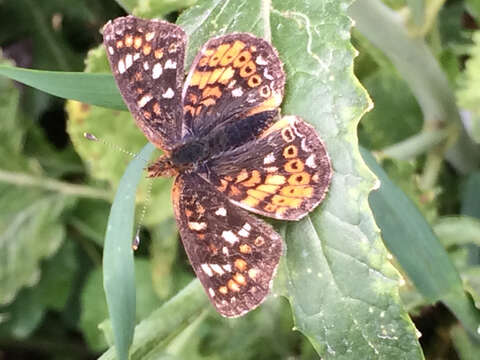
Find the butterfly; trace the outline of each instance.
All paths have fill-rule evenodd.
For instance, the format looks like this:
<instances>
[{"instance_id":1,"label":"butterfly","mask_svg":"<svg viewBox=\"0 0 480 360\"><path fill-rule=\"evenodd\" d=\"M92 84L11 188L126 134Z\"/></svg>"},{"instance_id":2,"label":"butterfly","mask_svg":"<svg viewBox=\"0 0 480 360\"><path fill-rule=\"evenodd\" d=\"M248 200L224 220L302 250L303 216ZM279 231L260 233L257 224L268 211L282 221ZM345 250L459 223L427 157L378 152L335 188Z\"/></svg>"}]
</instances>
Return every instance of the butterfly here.
<instances>
[{"instance_id":1,"label":"butterfly","mask_svg":"<svg viewBox=\"0 0 480 360\"><path fill-rule=\"evenodd\" d=\"M109 22L104 27L104 43L113 74L121 94L137 124L150 142L163 151L163 155L148 167L148 177L175 176L172 194L175 217L186 253L211 302L220 314L227 317L238 317L257 307L268 295L283 249L282 238L271 226L248 212L282 220L299 220L310 212L324 199L331 180L332 170L326 148L313 127L297 116L280 116L279 108L284 94L285 74L276 50L265 40L248 33L234 33L212 38L199 51L186 78L184 67L187 36L179 26L160 20L146 20L127 15Z\"/></svg>"}]
</instances>

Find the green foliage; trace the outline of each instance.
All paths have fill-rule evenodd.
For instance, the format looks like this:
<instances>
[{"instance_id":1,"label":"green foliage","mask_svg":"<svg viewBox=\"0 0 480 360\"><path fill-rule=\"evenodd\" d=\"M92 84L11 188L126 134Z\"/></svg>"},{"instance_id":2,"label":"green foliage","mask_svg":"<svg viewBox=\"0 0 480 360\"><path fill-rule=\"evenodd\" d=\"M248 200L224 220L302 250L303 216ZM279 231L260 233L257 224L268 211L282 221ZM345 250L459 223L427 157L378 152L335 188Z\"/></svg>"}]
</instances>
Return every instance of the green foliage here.
<instances>
[{"instance_id":1,"label":"green foliage","mask_svg":"<svg viewBox=\"0 0 480 360\"><path fill-rule=\"evenodd\" d=\"M0 3L0 44L17 63L0 58L0 283L0 342L3 354L20 357L70 358L133 359L267 359L288 358L397 359L447 358L455 352L460 360L478 358L478 330L480 322L480 179L478 150L469 136L478 141L478 53L480 41L471 20L478 21L478 0L441 1L379 0L297 0L189 0L45 1L41 6L32 0ZM212 309L181 248L170 202L171 179L143 180L145 164L161 153L145 140L125 107L111 75L99 31L107 20L123 14L123 10L145 18L166 18L183 26L189 36L187 69L202 44L212 36L238 31L250 32L270 40L280 54L288 78L282 114L298 114L315 127L326 144L334 169L333 183L323 204L301 222L273 222L288 247L275 279L272 295L256 310L239 319L223 319ZM430 307L441 300L454 315L441 323L428 317L440 307ZM352 41L359 53L354 72L369 93L371 101L353 73L354 50L350 44L351 24L347 11L358 25ZM140 249L133 254L131 245L143 206L148 203L140 234ZM358 141L377 156L378 164L366 149L360 156ZM84 132L92 133L103 141L86 141ZM29 64L21 61L31 58L32 69L20 69ZM9 78L43 91L17 85ZM68 121L64 133L62 108ZM140 153L132 161L126 153ZM68 99L66 103L45 93ZM422 348L416 337L422 332ZM414 316L416 330L407 312Z\"/></svg>"}]
</instances>

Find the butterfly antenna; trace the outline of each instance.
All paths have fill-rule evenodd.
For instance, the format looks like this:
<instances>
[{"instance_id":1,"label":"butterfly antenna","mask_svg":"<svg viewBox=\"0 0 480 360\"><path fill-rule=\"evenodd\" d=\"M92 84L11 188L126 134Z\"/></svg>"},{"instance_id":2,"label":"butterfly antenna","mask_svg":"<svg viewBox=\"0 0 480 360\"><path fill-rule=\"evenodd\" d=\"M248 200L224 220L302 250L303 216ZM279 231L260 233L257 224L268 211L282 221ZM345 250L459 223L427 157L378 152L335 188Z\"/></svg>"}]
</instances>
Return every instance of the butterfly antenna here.
<instances>
[{"instance_id":1,"label":"butterfly antenna","mask_svg":"<svg viewBox=\"0 0 480 360\"><path fill-rule=\"evenodd\" d=\"M147 191L145 201L142 208L139 221L137 226L137 230L136 231L135 236L132 242L132 248L134 251L138 249L140 242L140 233L141 227L143 223L147 208L150 201L153 182L153 178L149 178L148 180Z\"/></svg>"},{"instance_id":2,"label":"butterfly antenna","mask_svg":"<svg viewBox=\"0 0 480 360\"><path fill-rule=\"evenodd\" d=\"M90 133L85 132L83 135L87 140L99 142L111 148L112 149L116 150L128 155L133 158L138 157L138 153L134 153L124 149L121 147L117 145L96 137L96 136ZM146 163L149 163L149 161L140 157L139 158L142 160Z\"/></svg>"}]
</instances>

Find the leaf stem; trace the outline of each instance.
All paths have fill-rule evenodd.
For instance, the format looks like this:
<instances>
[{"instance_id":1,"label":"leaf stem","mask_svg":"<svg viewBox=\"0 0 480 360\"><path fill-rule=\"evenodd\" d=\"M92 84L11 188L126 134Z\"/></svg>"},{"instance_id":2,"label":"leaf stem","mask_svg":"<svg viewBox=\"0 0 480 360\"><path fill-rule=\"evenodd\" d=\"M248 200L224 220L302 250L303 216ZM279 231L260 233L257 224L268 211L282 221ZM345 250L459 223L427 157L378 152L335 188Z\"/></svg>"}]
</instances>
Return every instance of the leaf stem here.
<instances>
[{"instance_id":1,"label":"leaf stem","mask_svg":"<svg viewBox=\"0 0 480 360\"><path fill-rule=\"evenodd\" d=\"M113 196L107 191L86 186L73 184L52 179L43 177L37 177L23 173L13 172L2 170L0 168L0 182L12 184L18 186L25 186L36 187L56 192L67 195L111 201Z\"/></svg>"},{"instance_id":2,"label":"leaf stem","mask_svg":"<svg viewBox=\"0 0 480 360\"><path fill-rule=\"evenodd\" d=\"M415 135L400 142L385 148L375 154L381 158L388 157L403 160L407 160L417 156L429 150L436 145L438 145L448 137L450 133L450 128L438 129L430 131L423 131Z\"/></svg>"},{"instance_id":3,"label":"leaf stem","mask_svg":"<svg viewBox=\"0 0 480 360\"><path fill-rule=\"evenodd\" d=\"M466 173L476 168L480 160L479 148L470 139L463 128L453 92L449 87L448 81L440 66L423 39L412 37L403 23L402 17L378 0L358 0L349 8L349 13L355 21L360 32L377 47L383 51L409 85L422 109L426 131L443 128L447 123L456 124L461 129L457 142L446 151L446 158L459 172Z\"/></svg>"},{"instance_id":4,"label":"leaf stem","mask_svg":"<svg viewBox=\"0 0 480 360\"><path fill-rule=\"evenodd\" d=\"M263 20L264 30L263 38L269 42L271 43L271 29L270 18L271 0L262 0L261 3L261 12L262 12L261 16Z\"/></svg>"}]
</instances>

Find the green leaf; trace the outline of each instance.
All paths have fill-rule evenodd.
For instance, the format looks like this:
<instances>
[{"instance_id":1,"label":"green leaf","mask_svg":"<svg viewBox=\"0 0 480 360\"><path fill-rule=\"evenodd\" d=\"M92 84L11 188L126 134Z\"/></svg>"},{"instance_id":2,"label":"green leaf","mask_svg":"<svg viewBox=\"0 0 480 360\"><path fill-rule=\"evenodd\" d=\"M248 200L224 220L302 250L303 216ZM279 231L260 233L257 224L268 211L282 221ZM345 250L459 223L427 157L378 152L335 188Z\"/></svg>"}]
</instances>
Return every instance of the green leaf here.
<instances>
[{"instance_id":1,"label":"green leaf","mask_svg":"<svg viewBox=\"0 0 480 360\"><path fill-rule=\"evenodd\" d=\"M460 107L469 112L463 115L466 117L466 121L470 123L471 135L476 142L480 142L480 31L476 31L473 37L475 43L470 50L470 57L466 63L466 68L463 76L460 82L460 87L457 93L457 100Z\"/></svg>"},{"instance_id":2,"label":"green leaf","mask_svg":"<svg viewBox=\"0 0 480 360\"><path fill-rule=\"evenodd\" d=\"M458 358L462 360L475 360L480 358L480 343L474 341L464 329L460 326L455 326L450 330L450 334L452 339L453 345L457 352Z\"/></svg>"},{"instance_id":3,"label":"green leaf","mask_svg":"<svg viewBox=\"0 0 480 360\"><path fill-rule=\"evenodd\" d=\"M149 158L154 149L153 145L148 143L135 159L130 162L120 182L110 213L105 240L103 264L105 292L114 334L115 345L119 359L128 359L128 350L132 341L135 322L135 284L132 243L133 237L133 224L135 204L135 193L144 165L142 158Z\"/></svg>"},{"instance_id":4,"label":"green leaf","mask_svg":"<svg viewBox=\"0 0 480 360\"><path fill-rule=\"evenodd\" d=\"M126 110L126 107L119 93L113 78L111 74L91 74L76 72L63 72L34 70L0 65L0 74L9 78L20 82L24 84L58 97L77 100L86 103L119 110Z\"/></svg>"},{"instance_id":5,"label":"green leaf","mask_svg":"<svg viewBox=\"0 0 480 360\"><path fill-rule=\"evenodd\" d=\"M147 18L156 18L163 17L168 14L172 12L187 8L193 5L197 0L138 0L133 10L133 14L140 17Z\"/></svg>"},{"instance_id":6,"label":"green leaf","mask_svg":"<svg viewBox=\"0 0 480 360\"><path fill-rule=\"evenodd\" d=\"M153 359L157 353L164 351L163 350L170 340L178 334L197 318L201 316L204 310L208 306L208 299L204 292L203 288L198 279L191 282L190 284L139 324L135 329L135 336L131 350L131 360L143 359L147 358L150 354L154 354ZM101 360L116 359L114 348L111 348L99 358Z\"/></svg>"},{"instance_id":7,"label":"green leaf","mask_svg":"<svg viewBox=\"0 0 480 360\"><path fill-rule=\"evenodd\" d=\"M480 218L480 171L476 171L468 175L466 180L462 187L461 202L461 212L462 214L478 218Z\"/></svg>"},{"instance_id":8,"label":"green leaf","mask_svg":"<svg viewBox=\"0 0 480 360\"><path fill-rule=\"evenodd\" d=\"M474 244L480 247L480 220L469 216L449 216L447 217L443 217L438 219L433 226L433 230L438 237L443 246L446 248L453 246L460 246L470 244Z\"/></svg>"},{"instance_id":9,"label":"green leaf","mask_svg":"<svg viewBox=\"0 0 480 360\"><path fill-rule=\"evenodd\" d=\"M367 151L362 151L363 156L369 166L381 180L381 187L370 195L370 204L374 212L376 220L382 231L385 244L396 258L419 292L430 302L442 301L447 305L462 323L472 336L478 336L477 329L480 324L480 313L465 294L460 278L445 250L439 242L429 225L411 201L390 181L385 173L378 165L373 158Z\"/></svg>"}]
</instances>

